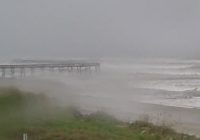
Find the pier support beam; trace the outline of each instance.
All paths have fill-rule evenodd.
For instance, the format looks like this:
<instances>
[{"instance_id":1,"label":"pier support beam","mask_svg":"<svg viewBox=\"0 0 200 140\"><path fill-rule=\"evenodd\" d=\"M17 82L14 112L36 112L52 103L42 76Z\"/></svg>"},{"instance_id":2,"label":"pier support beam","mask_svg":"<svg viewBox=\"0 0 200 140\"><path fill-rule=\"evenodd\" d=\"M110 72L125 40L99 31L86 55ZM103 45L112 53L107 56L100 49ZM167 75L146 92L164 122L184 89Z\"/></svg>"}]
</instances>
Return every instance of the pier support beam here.
<instances>
[{"instance_id":1,"label":"pier support beam","mask_svg":"<svg viewBox=\"0 0 200 140\"><path fill-rule=\"evenodd\" d=\"M26 76L25 72L25 68L20 68L20 74L21 78L22 78Z\"/></svg>"},{"instance_id":2,"label":"pier support beam","mask_svg":"<svg viewBox=\"0 0 200 140\"><path fill-rule=\"evenodd\" d=\"M1 69L2 74L2 78L5 78L6 74L6 69L4 68Z\"/></svg>"},{"instance_id":3,"label":"pier support beam","mask_svg":"<svg viewBox=\"0 0 200 140\"><path fill-rule=\"evenodd\" d=\"M10 69L11 73L11 77L14 78L15 74L15 68L12 68Z\"/></svg>"}]
</instances>

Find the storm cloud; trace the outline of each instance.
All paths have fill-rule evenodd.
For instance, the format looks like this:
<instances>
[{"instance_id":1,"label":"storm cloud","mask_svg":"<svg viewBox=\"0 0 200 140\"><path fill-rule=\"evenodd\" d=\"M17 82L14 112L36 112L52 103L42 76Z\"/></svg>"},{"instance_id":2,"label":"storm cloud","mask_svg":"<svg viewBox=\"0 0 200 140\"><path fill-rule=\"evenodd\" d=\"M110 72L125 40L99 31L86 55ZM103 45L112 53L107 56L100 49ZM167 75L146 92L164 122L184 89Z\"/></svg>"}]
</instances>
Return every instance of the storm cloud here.
<instances>
[{"instance_id":1,"label":"storm cloud","mask_svg":"<svg viewBox=\"0 0 200 140\"><path fill-rule=\"evenodd\" d=\"M200 2L197 0L55 0L8 0L2 0L0 3L0 54L1 58L57 58L80 57L94 58L109 57L174 57L199 58L200 48L200 42L199 38L200 30Z\"/></svg>"}]
</instances>

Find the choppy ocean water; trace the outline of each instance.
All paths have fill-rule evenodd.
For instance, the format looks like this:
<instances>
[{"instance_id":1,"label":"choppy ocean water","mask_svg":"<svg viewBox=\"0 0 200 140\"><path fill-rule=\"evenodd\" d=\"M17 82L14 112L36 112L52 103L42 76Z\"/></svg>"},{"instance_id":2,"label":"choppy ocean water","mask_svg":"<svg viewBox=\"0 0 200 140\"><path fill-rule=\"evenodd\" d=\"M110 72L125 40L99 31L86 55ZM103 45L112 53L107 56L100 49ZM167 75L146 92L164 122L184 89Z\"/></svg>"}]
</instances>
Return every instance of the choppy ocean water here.
<instances>
[{"instance_id":1,"label":"choppy ocean water","mask_svg":"<svg viewBox=\"0 0 200 140\"><path fill-rule=\"evenodd\" d=\"M76 94L80 99L86 102L89 100L95 103L97 102L104 104L105 100L111 101L121 102L138 102L155 104L159 104L169 106L176 106L190 108L200 108L200 60L192 60L160 59L155 59L151 60L147 59L141 60L127 60L103 60L101 66L101 72L94 74L90 75L86 74L78 75L74 74L72 75L67 73L65 74L42 74L44 75L39 74L38 78L50 79L53 80L60 81L73 88L76 89ZM8 61L2 61L1 64L9 64L14 62ZM37 79L37 76L33 77Z\"/></svg>"},{"instance_id":2,"label":"choppy ocean water","mask_svg":"<svg viewBox=\"0 0 200 140\"><path fill-rule=\"evenodd\" d=\"M148 103L165 105L170 106L174 106L192 108L200 108L200 60L177 60L173 59L169 60L163 59L157 60L148 60L136 61L131 63L116 65L118 64L113 65L113 69L121 69L121 72L127 73L128 77L128 86L133 89L133 94L138 94L134 92L137 92L141 95L136 96L134 99L140 102Z\"/></svg>"}]
</instances>

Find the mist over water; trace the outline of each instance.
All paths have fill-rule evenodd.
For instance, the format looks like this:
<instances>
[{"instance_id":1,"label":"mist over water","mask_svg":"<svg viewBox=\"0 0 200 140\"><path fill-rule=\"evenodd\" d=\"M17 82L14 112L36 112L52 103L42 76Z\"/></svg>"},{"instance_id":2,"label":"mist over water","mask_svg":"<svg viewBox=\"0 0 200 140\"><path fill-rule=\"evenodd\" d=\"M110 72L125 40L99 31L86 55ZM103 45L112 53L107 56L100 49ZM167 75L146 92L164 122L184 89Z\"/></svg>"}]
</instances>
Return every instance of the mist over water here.
<instances>
[{"instance_id":1,"label":"mist over water","mask_svg":"<svg viewBox=\"0 0 200 140\"><path fill-rule=\"evenodd\" d=\"M200 81L200 62L195 60L167 59L108 59L103 59L101 66L101 71L97 73L96 72L90 73L85 72L81 73L48 73L48 72L41 74L39 73L34 76L27 76L28 78L38 80L36 79L54 81L66 86L66 92L71 94L77 97L78 101L77 103L84 108L84 105L88 107L95 107L99 109L106 107L104 106L110 107L115 106L110 102L116 102L113 104L121 105L125 104L129 102L133 102L159 104L165 105L198 108L200 107L199 101L200 91L199 93ZM61 99L64 100L65 93L63 93ZM57 96L59 97L59 93Z\"/></svg>"}]
</instances>

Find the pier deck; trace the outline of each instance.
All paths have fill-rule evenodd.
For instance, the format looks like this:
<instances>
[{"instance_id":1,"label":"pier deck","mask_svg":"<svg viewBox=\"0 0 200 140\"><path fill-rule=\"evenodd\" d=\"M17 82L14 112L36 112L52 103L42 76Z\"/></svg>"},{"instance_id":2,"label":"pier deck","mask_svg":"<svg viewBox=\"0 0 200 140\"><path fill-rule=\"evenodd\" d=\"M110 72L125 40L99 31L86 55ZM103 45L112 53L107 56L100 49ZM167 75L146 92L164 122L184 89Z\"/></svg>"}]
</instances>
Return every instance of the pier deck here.
<instances>
[{"instance_id":1,"label":"pier deck","mask_svg":"<svg viewBox=\"0 0 200 140\"><path fill-rule=\"evenodd\" d=\"M19 76L20 74L20 77L25 77L26 75L26 73L34 73L35 70L42 72L47 71L55 72L55 70L57 70L56 72L61 72L65 71L70 72L77 71L75 72L92 71L99 71L100 67L100 63L94 62L59 62L61 63L55 62L57 63L26 63L8 64L0 64L0 68L1 76L2 78L9 77L15 77L17 72Z\"/></svg>"}]
</instances>

